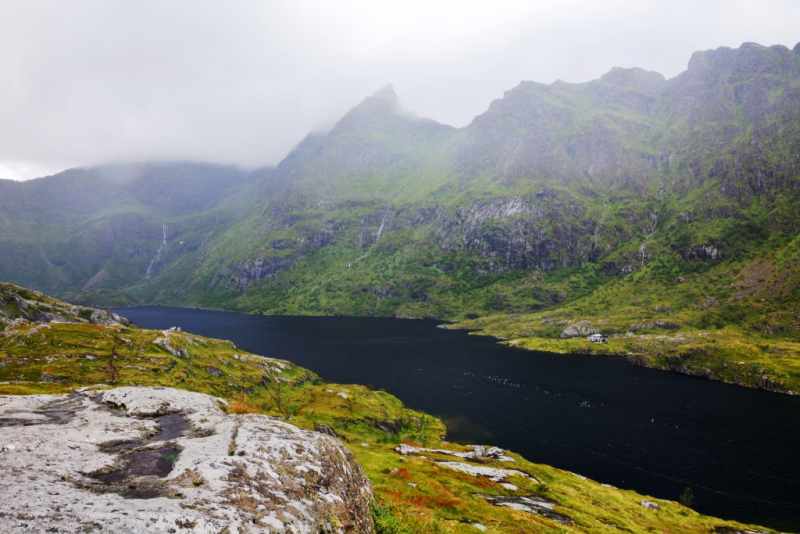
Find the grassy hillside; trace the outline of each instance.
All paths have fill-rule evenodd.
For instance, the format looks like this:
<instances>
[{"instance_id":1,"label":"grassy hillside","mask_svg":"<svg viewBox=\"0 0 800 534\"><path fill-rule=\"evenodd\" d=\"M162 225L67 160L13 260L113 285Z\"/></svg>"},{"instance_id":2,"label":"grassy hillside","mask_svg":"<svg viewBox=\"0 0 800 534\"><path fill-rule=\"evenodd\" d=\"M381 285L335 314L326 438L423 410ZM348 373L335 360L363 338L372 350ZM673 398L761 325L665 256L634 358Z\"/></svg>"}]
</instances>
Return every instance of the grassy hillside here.
<instances>
[{"instance_id":1,"label":"grassy hillside","mask_svg":"<svg viewBox=\"0 0 800 534\"><path fill-rule=\"evenodd\" d=\"M724 260L707 262L698 260L688 261L675 254L665 254L635 272L609 282L590 265L566 274L556 284L566 292L578 293L579 297L551 309L532 313L493 315L459 323L449 327L474 329L501 338L508 344L533 350L625 355L631 363L690 374L756 388L788 393L800 393L800 268L800 242L796 236L790 239L774 236ZM608 343L589 343L586 338L594 331L608 336Z\"/></svg>"},{"instance_id":2,"label":"grassy hillside","mask_svg":"<svg viewBox=\"0 0 800 534\"><path fill-rule=\"evenodd\" d=\"M80 387L106 387L126 385L159 385L197 391L229 399L232 411L270 414L295 425L339 436L355 454L376 489L374 512L380 533L472 533L476 522L497 533L550 532L659 532L741 532L755 528L699 515L680 503L654 499L586 479L578 475L534 463L512 453L470 458L456 456L473 451L445 441L446 428L437 418L405 408L394 396L360 386L324 383L311 372L286 361L251 354L226 341L210 339L175 330L161 331L142 330L127 324L55 323L31 322L18 317L3 323L0 332L0 395L68 392ZM533 513L491 504L521 495L544 504ZM483 476L475 476L450 467L455 466L516 470L499 482ZM23 289L4 285L5 295L26 293ZM658 510L642 507L643 500L657 503ZM402 442L409 447L403 455L395 450Z\"/></svg>"},{"instance_id":3,"label":"grassy hillside","mask_svg":"<svg viewBox=\"0 0 800 534\"><path fill-rule=\"evenodd\" d=\"M128 320L108 311L71 304L50 297L42 293L2 282L0 282L0 332L19 321L49 322L79 323L113 325L126 325L130 324Z\"/></svg>"},{"instance_id":4,"label":"grassy hillside","mask_svg":"<svg viewBox=\"0 0 800 534\"><path fill-rule=\"evenodd\" d=\"M665 280L715 268L720 262L735 266L755 254L773 254L789 243L800 229L797 148L800 141L800 57L795 50L747 44L736 50L726 49L694 54L687 71L671 80L637 69L616 69L590 84L520 84L462 130L441 128L400 111L396 96L385 90L353 109L328 135L305 142L279 166L268 186L269 194L227 231L210 240L205 261L176 260L151 281L129 289L145 301L188 304L270 313L310 313L462 318L469 314L524 313L560 305L647 267ZM599 274L564 291L562 280L581 270Z\"/></svg>"}]
</instances>

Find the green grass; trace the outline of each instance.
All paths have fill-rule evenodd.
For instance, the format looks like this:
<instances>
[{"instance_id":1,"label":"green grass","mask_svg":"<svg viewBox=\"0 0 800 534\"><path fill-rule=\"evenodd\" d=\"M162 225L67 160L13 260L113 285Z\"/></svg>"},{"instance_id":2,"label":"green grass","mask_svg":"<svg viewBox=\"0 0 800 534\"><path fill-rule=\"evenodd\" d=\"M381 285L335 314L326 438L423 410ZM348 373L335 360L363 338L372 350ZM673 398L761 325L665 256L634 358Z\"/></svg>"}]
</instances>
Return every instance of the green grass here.
<instances>
[{"instance_id":1,"label":"green grass","mask_svg":"<svg viewBox=\"0 0 800 534\"><path fill-rule=\"evenodd\" d=\"M620 530L634 532L710 532L724 524L734 528L745 528L698 514L677 502L654 499L626 490L611 487L548 466L532 463L515 454L515 462L486 462L487 466L516 469L533 476L536 481L517 476L508 479L521 490L512 492L485 478L477 478L438 466L436 460L452 460L451 456L425 452L426 458L414 456L401 457L388 446L374 446L366 447L350 446L376 488L378 499L375 509L378 525L383 525L384 532L437 532L472 533L476 528L463 521L474 521L489 527L490 532L518 533L537 532L616 532ZM474 495L478 493L488 495L538 494L556 503L555 511L571 518L576 524L569 526L523 512L494 506ZM657 512L645 509L639 504L644 500L654 500L660 506ZM458 446L444 443L438 446L448 449L464 450ZM415 525L411 530L403 531L403 527L410 524Z\"/></svg>"}]
</instances>

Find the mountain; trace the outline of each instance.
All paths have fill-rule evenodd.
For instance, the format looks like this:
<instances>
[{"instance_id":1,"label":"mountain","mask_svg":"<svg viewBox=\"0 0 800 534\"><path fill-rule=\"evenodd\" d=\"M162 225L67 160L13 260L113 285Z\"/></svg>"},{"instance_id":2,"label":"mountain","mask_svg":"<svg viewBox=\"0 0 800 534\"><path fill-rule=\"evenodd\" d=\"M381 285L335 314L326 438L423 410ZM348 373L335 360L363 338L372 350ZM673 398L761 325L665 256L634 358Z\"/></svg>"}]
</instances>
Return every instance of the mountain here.
<instances>
[{"instance_id":1,"label":"mountain","mask_svg":"<svg viewBox=\"0 0 800 534\"><path fill-rule=\"evenodd\" d=\"M598 347L569 339L592 330L612 336L646 335L655 337L609 343L603 350L646 355L638 362L780 391L800 391L800 371L792 363L798 331L800 196L800 49L746 43L737 49L723 48L693 54L686 71L671 79L640 69L614 69L597 80L582 84L521 82L464 128L452 128L407 112L389 85L348 112L327 134L311 134L275 168L249 172L195 164L143 165L129 179L130 167L77 170L25 183L0 182L0 277L87 303L156 303L214 307L261 313L384 315L474 320L464 326L482 328L525 346L594 352ZM726 349L710 352L703 336L671 341L676 350L656 349L657 337L712 331ZM741 373L727 364L735 360L754 363Z\"/></svg>"},{"instance_id":2,"label":"mountain","mask_svg":"<svg viewBox=\"0 0 800 534\"><path fill-rule=\"evenodd\" d=\"M148 278L148 274L176 255L196 251L205 238L225 227L235 216L236 211L248 205L248 188L254 186L247 173L231 167L186 163L165 164L133 164L69 170L54 176L23 182L0 180L0 245L4 251L0 264L0 279L23 282L33 287L55 293L87 291L100 287L118 289ZM160 247L165 238L171 247Z\"/></svg>"}]
</instances>

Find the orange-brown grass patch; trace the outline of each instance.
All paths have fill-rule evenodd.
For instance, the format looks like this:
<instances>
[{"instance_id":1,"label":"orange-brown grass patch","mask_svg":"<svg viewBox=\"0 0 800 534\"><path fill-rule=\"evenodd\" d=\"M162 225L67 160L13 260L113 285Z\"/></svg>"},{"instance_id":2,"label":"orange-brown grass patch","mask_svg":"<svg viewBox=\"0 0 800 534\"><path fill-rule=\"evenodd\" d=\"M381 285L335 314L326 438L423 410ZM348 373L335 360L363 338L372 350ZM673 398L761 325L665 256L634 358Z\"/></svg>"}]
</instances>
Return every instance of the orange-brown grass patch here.
<instances>
[{"instance_id":1,"label":"orange-brown grass patch","mask_svg":"<svg viewBox=\"0 0 800 534\"><path fill-rule=\"evenodd\" d=\"M468 482L476 486L483 488L490 488L497 489L497 483L490 479L482 477L476 477L475 480L469 480Z\"/></svg>"},{"instance_id":2,"label":"orange-brown grass patch","mask_svg":"<svg viewBox=\"0 0 800 534\"><path fill-rule=\"evenodd\" d=\"M404 479L409 480L411 479L411 475L408 470L404 468L401 468L391 474L396 477L399 477Z\"/></svg>"},{"instance_id":3,"label":"orange-brown grass patch","mask_svg":"<svg viewBox=\"0 0 800 534\"><path fill-rule=\"evenodd\" d=\"M229 414L237 414L239 415L244 414L257 413L261 411L259 408L248 404L247 394L243 394L233 400L227 410Z\"/></svg>"}]
</instances>

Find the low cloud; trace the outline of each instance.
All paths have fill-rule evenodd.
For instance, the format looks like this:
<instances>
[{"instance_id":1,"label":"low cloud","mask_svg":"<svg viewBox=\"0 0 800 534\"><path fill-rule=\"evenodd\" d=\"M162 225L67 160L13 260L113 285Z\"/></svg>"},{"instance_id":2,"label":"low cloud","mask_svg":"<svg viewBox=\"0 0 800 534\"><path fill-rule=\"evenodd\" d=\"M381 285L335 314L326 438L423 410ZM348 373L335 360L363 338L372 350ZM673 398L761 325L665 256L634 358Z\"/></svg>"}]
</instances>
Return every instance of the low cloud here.
<instances>
[{"instance_id":1,"label":"low cloud","mask_svg":"<svg viewBox=\"0 0 800 534\"><path fill-rule=\"evenodd\" d=\"M637 1L448 2L444 1L369 2L365 1L287 2L184 0L160 1L30 0L0 3L0 177L23 179L71 166L142 160L198 160L252 167L277 163L308 131L329 129L348 109L385 84L392 83L406 107L418 114L461 127L521 80L580 82L595 79L614 66L639 66L672 77L684 69L692 51L740 44L745 41L792 46L800 39L800 4L784 1L641 2Z\"/></svg>"}]
</instances>

